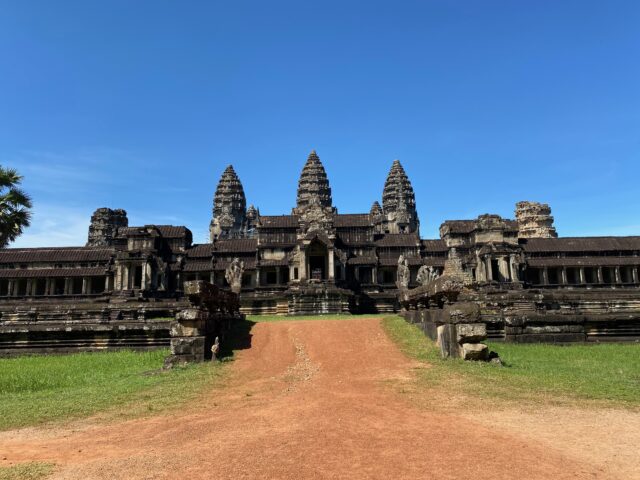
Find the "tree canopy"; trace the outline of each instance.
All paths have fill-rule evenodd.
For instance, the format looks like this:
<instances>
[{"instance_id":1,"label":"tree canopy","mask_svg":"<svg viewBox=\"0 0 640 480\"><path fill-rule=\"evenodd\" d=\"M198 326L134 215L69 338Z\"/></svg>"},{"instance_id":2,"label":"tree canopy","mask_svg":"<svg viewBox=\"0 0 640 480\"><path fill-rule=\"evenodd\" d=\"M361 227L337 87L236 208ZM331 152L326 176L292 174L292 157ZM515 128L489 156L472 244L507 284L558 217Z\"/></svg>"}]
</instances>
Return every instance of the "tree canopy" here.
<instances>
[{"instance_id":1,"label":"tree canopy","mask_svg":"<svg viewBox=\"0 0 640 480\"><path fill-rule=\"evenodd\" d=\"M23 178L15 169L0 166L0 248L4 248L10 243L14 241L30 224L32 203L31 198L24 191L19 188Z\"/></svg>"}]
</instances>

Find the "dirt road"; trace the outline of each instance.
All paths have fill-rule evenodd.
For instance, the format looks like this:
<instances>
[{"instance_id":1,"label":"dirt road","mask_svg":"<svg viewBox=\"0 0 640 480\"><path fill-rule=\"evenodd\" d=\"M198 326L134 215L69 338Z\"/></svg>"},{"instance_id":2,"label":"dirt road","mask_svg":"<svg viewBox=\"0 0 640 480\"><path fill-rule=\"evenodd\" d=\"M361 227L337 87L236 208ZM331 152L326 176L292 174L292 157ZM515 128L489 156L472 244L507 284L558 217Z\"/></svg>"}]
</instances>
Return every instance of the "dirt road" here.
<instances>
[{"instance_id":1,"label":"dirt road","mask_svg":"<svg viewBox=\"0 0 640 480\"><path fill-rule=\"evenodd\" d=\"M212 391L203 402L169 414L108 425L99 424L32 433L19 431L0 433L0 464L34 460L51 461L59 465L53 478L76 479L98 478L267 479L347 478L352 479L458 479L471 478L518 479L612 478L611 473L621 473L588 461L590 456L570 447L537 440L512 428L497 427L470 415L445 414L435 409L416 408L396 391L398 382L411 378L413 365L385 335L378 319L357 319L345 321L298 321L255 324L251 347L238 353L227 388ZM632 470L619 478L631 478Z\"/></svg>"}]
</instances>

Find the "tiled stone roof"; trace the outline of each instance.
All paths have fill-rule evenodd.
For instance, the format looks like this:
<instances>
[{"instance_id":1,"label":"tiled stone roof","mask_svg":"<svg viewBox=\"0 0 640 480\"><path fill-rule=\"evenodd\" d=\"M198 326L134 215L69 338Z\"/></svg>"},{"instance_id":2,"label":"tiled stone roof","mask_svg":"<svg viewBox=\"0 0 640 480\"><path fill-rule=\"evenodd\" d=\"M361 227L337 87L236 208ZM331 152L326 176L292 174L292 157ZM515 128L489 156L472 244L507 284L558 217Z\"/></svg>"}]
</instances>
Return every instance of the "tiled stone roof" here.
<instances>
[{"instance_id":1,"label":"tiled stone roof","mask_svg":"<svg viewBox=\"0 0 640 480\"><path fill-rule=\"evenodd\" d=\"M210 271L213 269L212 266L211 261L206 261L199 260L195 261L190 261L184 264L183 272L193 272Z\"/></svg>"},{"instance_id":2,"label":"tiled stone roof","mask_svg":"<svg viewBox=\"0 0 640 480\"><path fill-rule=\"evenodd\" d=\"M531 253L554 252L568 252L625 251L640 251L640 236L630 236L628 237L572 237L550 238L535 238L527 239L523 244L524 252Z\"/></svg>"},{"instance_id":3,"label":"tiled stone roof","mask_svg":"<svg viewBox=\"0 0 640 480\"><path fill-rule=\"evenodd\" d=\"M107 271L105 267L89 267L87 268L65 268L35 269L0 269L0 278L34 278L57 277L73 277L96 276L102 276L106 275Z\"/></svg>"},{"instance_id":4,"label":"tiled stone roof","mask_svg":"<svg viewBox=\"0 0 640 480\"><path fill-rule=\"evenodd\" d=\"M24 263L47 262L88 262L107 261L114 255L115 251L112 247L52 247L50 248L0 249L0 263Z\"/></svg>"},{"instance_id":5,"label":"tiled stone roof","mask_svg":"<svg viewBox=\"0 0 640 480\"><path fill-rule=\"evenodd\" d=\"M419 244L419 237L415 234L385 234L383 237L375 241L375 245L378 247L417 247Z\"/></svg>"},{"instance_id":6,"label":"tiled stone roof","mask_svg":"<svg viewBox=\"0 0 640 480\"><path fill-rule=\"evenodd\" d=\"M425 240L421 240L421 243L426 253L427 252L447 252L448 250L444 241L439 239L427 239Z\"/></svg>"},{"instance_id":7,"label":"tiled stone roof","mask_svg":"<svg viewBox=\"0 0 640 480\"><path fill-rule=\"evenodd\" d=\"M278 216L260 216L260 225L265 228L298 228L299 224L298 216L294 215L282 215Z\"/></svg>"},{"instance_id":8,"label":"tiled stone roof","mask_svg":"<svg viewBox=\"0 0 640 480\"><path fill-rule=\"evenodd\" d=\"M196 258L211 257L213 252L213 244L208 243L206 244L202 244L194 245L192 248L188 249L186 253L188 258Z\"/></svg>"},{"instance_id":9,"label":"tiled stone roof","mask_svg":"<svg viewBox=\"0 0 640 480\"><path fill-rule=\"evenodd\" d=\"M531 267L573 267L612 266L635 266L640 265L640 257L628 257L606 256L593 256L589 257L574 257L552 258L531 258L527 260L527 264Z\"/></svg>"},{"instance_id":10,"label":"tiled stone roof","mask_svg":"<svg viewBox=\"0 0 640 480\"><path fill-rule=\"evenodd\" d=\"M227 240L220 240L215 242L214 246L215 252L225 253L230 252L255 252L257 248L257 239L229 239Z\"/></svg>"},{"instance_id":11,"label":"tiled stone roof","mask_svg":"<svg viewBox=\"0 0 640 480\"><path fill-rule=\"evenodd\" d=\"M372 226L369 214L339 214L334 216L334 226L337 228L362 227L368 227Z\"/></svg>"}]
</instances>

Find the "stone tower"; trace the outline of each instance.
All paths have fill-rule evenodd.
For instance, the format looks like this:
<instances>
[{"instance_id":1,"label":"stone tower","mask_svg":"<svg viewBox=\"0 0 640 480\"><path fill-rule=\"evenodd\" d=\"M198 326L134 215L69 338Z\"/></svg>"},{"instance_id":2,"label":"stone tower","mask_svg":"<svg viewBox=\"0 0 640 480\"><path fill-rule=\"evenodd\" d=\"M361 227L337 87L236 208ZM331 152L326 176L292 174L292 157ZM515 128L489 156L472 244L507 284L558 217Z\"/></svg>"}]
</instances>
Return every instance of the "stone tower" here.
<instances>
[{"instance_id":1,"label":"stone tower","mask_svg":"<svg viewBox=\"0 0 640 480\"><path fill-rule=\"evenodd\" d=\"M554 219L551 213L551 209L548 204L544 204L536 202L523 201L517 203L515 213L519 231L518 234L519 238L557 238L558 235L554 226Z\"/></svg>"},{"instance_id":2,"label":"stone tower","mask_svg":"<svg viewBox=\"0 0 640 480\"><path fill-rule=\"evenodd\" d=\"M247 232L248 236L253 236L254 232L258 225L260 220L260 214L259 210L254 205L250 205L248 209L246 214L247 228Z\"/></svg>"},{"instance_id":3,"label":"stone tower","mask_svg":"<svg viewBox=\"0 0 640 480\"><path fill-rule=\"evenodd\" d=\"M98 208L91 217L91 222L89 227L88 240L86 246L90 247L105 246L111 246L116 235L118 227L128 227L128 220L126 211L122 209Z\"/></svg>"},{"instance_id":4,"label":"stone tower","mask_svg":"<svg viewBox=\"0 0 640 480\"><path fill-rule=\"evenodd\" d=\"M236 173L230 164L224 171L216 189L213 202L213 211L212 220L210 224L210 240L213 241L220 238L240 238L244 236L246 232L246 199L242 185Z\"/></svg>"},{"instance_id":5,"label":"stone tower","mask_svg":"<svg viewBox=\"0 0 640 480\"><path fill-rule=\"evenodd\" d=\"M325 169L314 149L309 155L301 173L298 185L297 196L297 206L293 210L293 214L301 214L310 206L318 206L324 208L332 208L332 199L331 190Z\"/></svg>"},{"instance_id":6,"label":"stone tower","mask_svg":"<svg viewBox=\"0 0 640 480\"><path fill-rule=\"evenodd\" d=\"M386 218L386 224L385 229L390 233L410 233L417 232L419 228L419 222L416 209L415 196L412 186L399 160L394 160L390 171L386 180L383 192L383 211Z\"/></svg>"}]
</instances>

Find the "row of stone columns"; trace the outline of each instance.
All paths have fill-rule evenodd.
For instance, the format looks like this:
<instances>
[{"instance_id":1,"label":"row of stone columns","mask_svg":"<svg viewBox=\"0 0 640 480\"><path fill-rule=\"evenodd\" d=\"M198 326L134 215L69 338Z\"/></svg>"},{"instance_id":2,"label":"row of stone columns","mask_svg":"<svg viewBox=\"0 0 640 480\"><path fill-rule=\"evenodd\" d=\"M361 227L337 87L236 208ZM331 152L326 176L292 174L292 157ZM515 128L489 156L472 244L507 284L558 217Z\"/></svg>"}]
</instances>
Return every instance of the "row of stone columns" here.
<instances>
[{"instance_id":1,"label":"row of stone columns","mask_svg":"<svg viewBox=\"0 0 640 480\"><path fill-rule=\"evenodd\" d=\"M24 293L25 296L38 296L39 284L38 280L44 280L44 290L41 296L52 296L57 294L56 291L57 282L60 277L44 278L32 278L26 279L26 283ZM58 295L74 295L74 279L79 277L63 277L64 282L62 292ZM18 296L19 292L19 279L9 279L7 285L7 296ZM81 290L78 294L87 295L91 293L92 287L93 277L82 277L82 286ZM113 283L111 278L108 274L105 278L105 291L110 291L113 287Z\"/></svg>"},{"instance_id":2,"label":"row of stone columns","mask_svg":"<svg viewBox=\"0 0 640 480\"><path fill-rule=\"evenodd\" d=\"M519 281L518 264L515 255L503 255L499 256L486 256L482 259L480 268L485 278L478 278L477 281ZM492 260L498 260L498 267L500 278L494 278L492 264Z\"/></svg>"},{"instance_id":3,"label":"row of stone columns","mask_svg":"<svg viewBox=\"0 0 640 480\"><path fill-rule=\"evenodd\" d=\"M153 284L152 273L152 265L148 262L141 263L143 264L127 263L119 264L116 269L115 290L131 290L135 288L135 278L134 278L136 267L142 267L141 281L139 288L143 290L150 288Z\"/></svg>"},{"instance_id":4,"label":"row of stone columns","mask_svg":"<svg viewBox=\"0 0 640 480\"><path fill-rule=\"evenodd\" d=\"M604 281L603 268L613 268L614 278L614 283L619 284L623 283L620 267L596 267L597 284L601 284L605 283ZM567 276L567 267L557 267L559 270L559 284L564 285L569 284ZM578 267L579 280L579 284L584 284L591 283L593 282L587 282L586 276L585 267ZM549 285L549 267L542 267L542 285ZM637 284L640 280L638 269L638 267L632 267L632 283Z\"/></svg>"}]
</instances>

